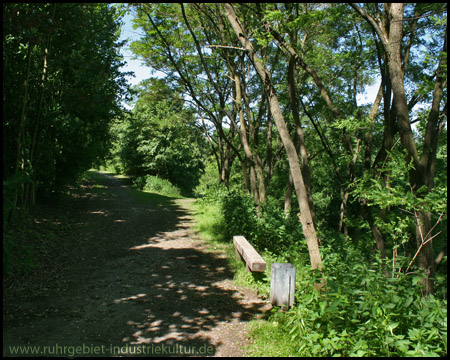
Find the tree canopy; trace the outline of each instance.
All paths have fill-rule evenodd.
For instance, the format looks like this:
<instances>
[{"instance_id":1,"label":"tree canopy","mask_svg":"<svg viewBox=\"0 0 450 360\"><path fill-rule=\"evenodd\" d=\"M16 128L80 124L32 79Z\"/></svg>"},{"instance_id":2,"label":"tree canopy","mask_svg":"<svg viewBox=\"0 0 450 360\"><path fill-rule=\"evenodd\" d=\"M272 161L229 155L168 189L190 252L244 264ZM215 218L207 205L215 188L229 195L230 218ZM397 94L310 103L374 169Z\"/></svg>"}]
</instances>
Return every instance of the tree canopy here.
<instances>
[{"instance_id":1,"label":"tree canopy","mask_svg":"<svg viewBox=\"0 0 450 360\"><path fill-rule=\"evenodd\" d=\"M119 53L120 15L114 8L106 4L87 4L63 3L59 4L17 3L4 3L3 9L3 173L5 204L9 211L18 205L27 207L35 202L36 194L54 191L72 181L91 166L98 157L108 152L109 124L114 117L122 111L118 101L127 94L126 79L120 69L123 64Z\"/></svg>"},{"instance_id":2,"label":"tree canopy","mask_svg":"<svg viewBox=\"0 0 450 360\"><path fill-rule=\"evenodd\" d=\"M436 253L433 240L440 252L445 245L439 239L445 239L446 206L436 198L446 198L446 88L446 8L444 4L351 4L144 4L132 6L136 14L135 25L145 31L145 36L132 44L133 51L153 69L166 73L166 79L190 104L208 140L217 165L218 181L230 187L230 175L240 167L242 187L253 197L255 205L260 208L274 195L285 211L298 212L313 269L321 266L320 243L327 243L318 234L332 229L343 235L343 239L375 248L384 260L399 246L425 271L424 285L428 293L432 292ZM359 97L367 86L372 85L380 81L378 94L372 104L360 104ZM372 234L362 235L362 227ZM233 168L236 159L240 165Z\"/></svg>"},{"instance_id":3,"label":"tree canopy","mask_svg":"<svg viewBox=\"0 0 450 360\"><path fill-rule=\"evenodd\" d=\"M164 79L150 78L141 83L136 90L136 104L132 111L123 118L118 118L114 123L111 129L111 134L113 138L113 149L110 156L113 160L109 163L117 168L119 172L135 177L150 175L165 179L182 189L189 192L198 185L200 174L203 167L202 157L205 150L205 141L195 124L192 112L184 107L184 102L180 95L169 87Z\"/></svg>"}]
</instances>

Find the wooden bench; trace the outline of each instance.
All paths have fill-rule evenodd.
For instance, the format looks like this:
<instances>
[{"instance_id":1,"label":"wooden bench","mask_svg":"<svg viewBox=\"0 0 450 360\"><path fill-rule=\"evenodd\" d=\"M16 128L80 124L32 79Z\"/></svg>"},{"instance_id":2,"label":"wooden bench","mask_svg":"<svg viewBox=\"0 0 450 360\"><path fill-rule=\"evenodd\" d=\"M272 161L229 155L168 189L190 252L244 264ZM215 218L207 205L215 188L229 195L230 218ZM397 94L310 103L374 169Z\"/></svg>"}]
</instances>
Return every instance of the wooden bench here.
<instances>
[{"instance_id":1,"label":"wooden bench","mask_svg":"<svg viewBox=\"0 0 450 360\"><path fill-rule=\"evenodd\" d=\"M261 272L265 271L266 267L266 263L263 259L252 246L245 238L244 236L233 236L233 242L235 246L235 253L238 258L240 254L246 263L246 268L248 272L252 271L257 272Z\"/></svg>"}]
</instances>

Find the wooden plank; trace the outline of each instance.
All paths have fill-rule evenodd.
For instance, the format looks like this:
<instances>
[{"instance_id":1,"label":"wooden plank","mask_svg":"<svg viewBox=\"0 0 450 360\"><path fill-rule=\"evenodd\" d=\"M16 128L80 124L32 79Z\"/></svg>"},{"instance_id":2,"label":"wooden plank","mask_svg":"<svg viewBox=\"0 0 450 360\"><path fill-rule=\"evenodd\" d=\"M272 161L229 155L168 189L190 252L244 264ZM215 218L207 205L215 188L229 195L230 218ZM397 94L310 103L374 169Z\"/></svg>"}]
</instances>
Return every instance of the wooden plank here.
<instances>
[{"instance_id":1,"label":"wooden plank","mask_svg":"<svg viewBox=\"0 0 450 360\"><path fill-rule=\"evenodd\" d=\"M246 264L247 271L264 272L266 268L266 263L263 259L252 246L245 238L244 236L233 236L233 242L235 246L236 250L236 255L240 254L243 258Z\"/></svg>"}]
</instances>

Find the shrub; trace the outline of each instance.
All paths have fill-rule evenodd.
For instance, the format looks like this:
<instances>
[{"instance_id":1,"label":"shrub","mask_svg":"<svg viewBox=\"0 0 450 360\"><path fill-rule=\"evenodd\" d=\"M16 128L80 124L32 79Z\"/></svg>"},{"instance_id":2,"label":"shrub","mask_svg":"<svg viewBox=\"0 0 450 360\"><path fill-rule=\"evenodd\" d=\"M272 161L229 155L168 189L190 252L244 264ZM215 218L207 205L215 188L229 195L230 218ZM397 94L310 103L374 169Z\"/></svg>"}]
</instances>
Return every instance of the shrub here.
<instances>
[{"instance_id":1,"label":"shrub","mask_svg":"<svg viewBox=\"0 0 450 360\"><path fill-rule=\"evenodd\" d=\"M295 213L291 212L286 215L281 207L279 201L272 197L269 197L267 203L262 204L259 215L257 218L257 227L254 240L257 247L261 250L266 249L279 254L284 252L289 248L295 245L296 248L302 248L304 238L299 220Z\"/></svg>"},{"instance_id":2,"label":"shrub","mask_svg":"<svg viewBox=\"0 0 450 360\"><path fill-rule=\"evenodd\" d=\"M139 189L147 191L156 193L161 195L173 197L177 197L181 196L181 192L179 188L170 183L170 181L154 176L150 175L139 177L133 180L133 184Z\"/></svg>"},{"instance_id":3,"label":"shrub","mask_svg":"<svg viewBox=\"0 0 450 360\"><path fill-rule=\"evenodd\" d=\"M307 249L295 214L285 217L283 211L275 200L271 199L257 212L252 197L240 191L212 191L199 201L204 203L205 207L222 202L222 216L220 221L226 229L226 240L237 234L247 236L251 243L260 250L268 263L279 262L289 262L295 265L297 270L296 291L296 301L293 307L284 313L275 308L267 319L251 322L251 335L254 341L249 350L250 355L259 356L363 356L445 356L447 352L447 301L433 296L422 298L420 288L421 271L407 275L397 271L409 263L409 259L396 256L395 270L392 263L388 263L367 252L367 247L358 242L346 241L344 235L329 230L319 232L322 240L321 251L323 262L323 274L311 269ZM241 285L256 286L260 295L269 296L270 272L269 266L267 271L258 278L242 270L236 271L235 278ZM318 293L313 286L323 276L326 280L326 290ZM368 255L374 259L371 263L367 262ZM443 278L438 282L445 282L447 277Z\"/></svg>"},{"instance_id":4,"label":"shrub","mask_svg":"<svg viewBox=\"0 0 450 360\"><path fill-rule=\"evenodd\" d=\"M254 247L261 251L267 250L276 253L281 253L285 251L293 245L302 247L304 238L299 220L295 214L291 213L286 216L278 201L271 196L266 203L262 204L258 212L251 196L241 191L232 191L223 197L222 206L222 210L226 225L227 235L230 239L233 235L242 235L247 237Z\"/></svg>"},{"instance_id":5,"label":"shrub","mask_svg":"<svg viewBox=\"0 0 450 360\"><path fill-rule=\"evenodd\" d=\"M275 334L290 340L290 356L445 356L447 352L447 301L438 299L432 296L421 298L419 289L421 274L387 277L383 274L384 264L379 260L374 264L368 265L355 263L349 265L336 253L324 251L324 275L327 280L327 290L321 293L314 290L313 285L317 276L306 264L297 264L296 303L287 313L274 312L267 321L278 324ZM357 253L350 249L349 257L357 258Z\"/></svg>"},{"instance_id":6,"label":"shrub","mask_svg":"<svg viewBox=\"0 0 450 360\"><path fill-rule=\"evenodd\" d=\"M242 235L248 238L249 240L253 238L256 233L257 227L257 218L256 209L254 205L252 197L249 195L240 191L232 191L223 198L222 207L222 211L224 216L226 227L227 237L231 238L235 235Z\"/></svg>"},{"instance_id":7,"label":"shrub","mask_svg":"<svg viewBox=\"0 0 450 360\"><path fill-rule=\"evenodd\" d=\"M200 198L196 201L200 204L213 204L221 206L224 198L228 193L226 186L222 183L220 184L218 183L208 185L199 191L198 192L199 188L194 189L194 193Z\"/></svg>"}]
</instances>

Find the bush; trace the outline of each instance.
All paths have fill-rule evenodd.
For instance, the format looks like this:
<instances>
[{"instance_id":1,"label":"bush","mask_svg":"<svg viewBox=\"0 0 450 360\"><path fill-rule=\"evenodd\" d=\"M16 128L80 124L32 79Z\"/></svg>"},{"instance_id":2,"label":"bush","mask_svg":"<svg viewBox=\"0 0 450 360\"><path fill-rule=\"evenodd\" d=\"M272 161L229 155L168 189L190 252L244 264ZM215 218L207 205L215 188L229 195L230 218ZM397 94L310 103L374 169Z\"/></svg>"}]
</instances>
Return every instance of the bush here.
<instances>
[{"instance_id":1,"label":"bush","mask_svg":"<svg viewBox=\"0 0 450 360\"><path fill-rule=\"evenodd\" d=\"M252 197L249 195L240 191L233 191L224 196L222 204L222 211L224 216L226 227L227 237L231 239L235 235L243 235L253 243L252 239L254 239L257 229L257 218L256 209L254 205Z\"/></svg>"},{"instance_id":2,"label":"bush","mask_svg":"<svg viewBox=\"0 0 450 360\"><path fill-rule=\"evenodd\" d=\"M304 238L299 220L295 214L291 213L286 216L278 201L270 196L266 204L262 204L258 212L251 196L241 191L232 191L223 197L222 206L222 210L226 225L227 235L230 239L233 235L242 235L247 237L247 238L257 250L262 251L267 250L276 253L282 253L294 245L298 248L303 248Z\"/></svg>"},{"instance_id":3,"label":"bush","mask_svg":"<svg viewBox=\"0 0 450 360\"><path fill-rule=\"evenodd\" d=\"M267 203L261 205L260 215L257 219L257 230L255 236L255 241L256 245L260 250L267 249L275 253L280 254L285 253L287 249L291 248L308 251L303 245L306 245L299 220L295 213L291 212L286 215L279 202L275 198L269 197Z\"/></svg>"},{"instance_id":4,"label":"bush","mask_svg":"<svg viewBox=\"0 0 450 360\"><path fill-rule=\"evenodd\" d=\"M388 264L375 256L371 264L365 260L370 255L359 242L345 241L344 235L331 231L320 232L322 240L321 251L323 262L323 274L311 269L307 249L295 214L285 217L279 203L271 198L257 213L252 197L241 191L223 192L217 189L199 200L207 208L212 203L216 206L221 203L222 217L216 216L226 230L226 239L239 234L246 236L261 253L268 263L279 262L289 262L295 265L297 270L296 291L296 301L293 307L284 313L275 308L267 319L251 322L251 336L255 341L249 348L249 355L258 356L391 356L445 356L447 352L447 301L433 296L421 298L420 279L424 276L418 271L412 275L405 275L398 270L408 264L409 260L398 256L395 263L394 276L385 274L392 271L392 263ZM270 266L265 274L257 279L251 274L238 270L234 279L244 286L256 286L260 295L268 296L270 288ZM321 292L315 291L314 286L322 276L326 279L326 290ZM445 282L447 277L443 278L438 282Z\"/></svg>"},{"instance_id":5,"label":"bush","mask_svg":"<svg viewBox=\"0 0 450 360\"><path fill-rule=\"evenodd\" d=\"M220 183L216 183L207 186L198 193L198 186L194 191L195 195L199 197L197 201L200 204L214 204L220 207L222 203L225 196L229 193L226 187L223 183L219 184Z\"/></svg>"},{"instance_id":6,"label":"bush","mask_svg":"<svg viewBox=\"0 0 450 360\"><path fill-rule=\"evenodd\" d=\"M156 193L162 195L172 197L177 197L181 196L181 192L179 188L170 183L168 180L162 179L158 177L150 175L139 177L133 180L133 185L142 190Z\"/></svg>"}]
</instances>

